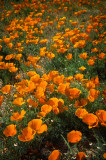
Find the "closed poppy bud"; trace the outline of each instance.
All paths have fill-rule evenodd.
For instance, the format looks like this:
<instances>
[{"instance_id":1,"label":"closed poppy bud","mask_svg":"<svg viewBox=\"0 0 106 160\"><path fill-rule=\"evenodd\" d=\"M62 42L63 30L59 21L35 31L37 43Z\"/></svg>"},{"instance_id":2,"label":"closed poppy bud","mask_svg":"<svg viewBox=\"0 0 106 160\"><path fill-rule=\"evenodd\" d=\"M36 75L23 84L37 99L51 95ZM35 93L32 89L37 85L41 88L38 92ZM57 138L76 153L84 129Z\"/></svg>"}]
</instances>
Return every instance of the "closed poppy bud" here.
<instances>
[{"instance_id":1,"label":"closed poppy bud","mask_svg":"<svg viewBox=\"0 0 106 160\"><path fill-rule=\"evenodd\" d=\"M3 101L3 96L0 96L0 107Z\"/></svg>"},{"instance_id":2,"label":"closed poppy bud","mask_svg":"<svg viewBox=\"0 0 106 160\"><path fill-rule=\"evenodd\" d=\"M4 56L0 56L0 63L2 61L3 57Z\"/></svg>"},{"instance_id":3,"label":"closed poppy bud","mask_svg":"<svg viewBox=\"0 0 106 160\"><path fill-rule=\"evenodd\" d=\"M16 126L17 125L12 124L10 125L8 125L3 132L3 133L6 137L11 136L11 137L15 135L17 133Z\"/></svg>"},{"instance_id":4,"label":"closed poppy bud","mask_svg":"<svg viewBox=\"0 0 106 160\"><path fill-rule=\"evenodd\" d=\"M48 160L59 160L60 154L62 154L58 151L60 150L55 150L49 155Z\"/></svg>"},{"instance_id":5,"label":"closed poppy bud","mask_svg":"<svg viewBox=\"0 0 106 160\"><path fill-rule=\"evenodd\" d=\"M74 130L72 131L67 134L67 138L68 142L73 143L78 143L81 139L82 133L80 131L76 131Z\"/></svg>"},{"instance_id":6,"label":"closed poppy bud","mask_svg":"<svg viewBox=\"0 0 106 160\"><path fill-rule=\"evenodd\" d=\"M79 152L76 156L77 160L84 160L86 156L84 152Z\"/></svg>"}]
</instances>

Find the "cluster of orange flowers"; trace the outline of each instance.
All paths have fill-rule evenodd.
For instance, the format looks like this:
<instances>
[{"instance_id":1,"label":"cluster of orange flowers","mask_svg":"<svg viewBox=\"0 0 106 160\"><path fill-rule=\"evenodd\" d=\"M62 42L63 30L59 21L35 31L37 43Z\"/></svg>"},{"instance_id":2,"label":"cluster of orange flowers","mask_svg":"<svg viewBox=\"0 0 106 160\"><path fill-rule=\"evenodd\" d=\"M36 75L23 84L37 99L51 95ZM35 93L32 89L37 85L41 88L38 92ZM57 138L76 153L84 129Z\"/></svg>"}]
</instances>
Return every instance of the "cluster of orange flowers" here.
<instances>
[{"instance_id":1,"label":"cluster of orange flowers","mask_svg":"<svg viewBox=\"0 0 106 160\"><path fill-rule=\"evenodd\" d=\"M99 125L106 127L106 111L100 108L95 113L89 113L86 108L89 105L95 102L101 96L105 104L106 100L106 89L98 90L101 85L100 80L98 76L86 79L84 78L87 73L87 67L96 66L96 63L105 63L105 53L106 48L104 47L105 39L104 23L101 22L106 18L102 13L96 16L90 16L87 24L85 26L85 22L74 21L70 20L66 17L62 17L58 16L51 20L51 15L58 14L62 11L66 14L68 10L72 11L74 16L79 17L87 14L88 10L73 11L73 3L69 0L55 0L46 2L43 0L38 1L36 0L25 0L20 4L16 4L12 2L11 4L13 8L10 11L4 10L1 16L1 21L4 21L4 18L12 17L12 14L21 14L21 13L25 7L32 9L28 16L26 17L15 18L9 22L9 25L5 29L6 36L3 36L0 40L0 49L1 53L4 48L9 49L9 54L4 57L4 55L0 55L0 71L9 69L9 72L14 72L17 82L13 85L7 84L1 87L0 92L0 107L4 105L5 98L11 97L12 89L15 89L12 99L12 114L9 120L17 124L8 124L2 133L7 137L12 137L18 134L18 139L23 142L30 141L37 135L41 135L48 130L47 124L43 122L51 113L57 115L64 112L68 112L71 108L65 104L68 100L75 108L75 115L83 121L88 127L90 129L94 127L99 127ZM76 59L82 61L78 66L78 73L74 74L70 72L69 76L67 77L55 70L50 71L46 74L44 64L42 68L42 63L48 60L51 62L57 55L64 58L68 64L73 63L77 63ZM67 135L67 141L71 143L78 143L82 138L82 133L76 130L72 130ZM27 122L27 126L23 129L21 125L18 126L18 121L22 121L26 118L27 120L28 112L34 109L35 118ZM101 1L81 0L77 1L73 0L79 7L82 5L90 5L92 6L100 4L102 5ZM47 159L50 160L59 160L61 153L59 150L54 150ZM18 74L19 67L11 61L16 61L29 69L23 74ZM83 160L87 155L83 152L79 152L76 156L76 160ZM33 45L35 50L37 47L37 53L32 53L33 49L30 50L31 53L26 53L26 50ZM36 71L42 69L43 67L43 71L42 75ZM57 9L51 9L54 5L60 6ZM92 37L92 33L96 34L98 38ZM17 132L19 126L21 130L21 134ZM49 29L52 31L57 30L49 35ZM26 54L27 60L24 60L24 54ZM98 47L103 44L102 48ZM99 8L100 12L103 8ZM89 44L92 46L89 49ZM106 157L105 153L103 157ZM99 31L103 30L103 32Z\"/></svg>"}]
</instances>

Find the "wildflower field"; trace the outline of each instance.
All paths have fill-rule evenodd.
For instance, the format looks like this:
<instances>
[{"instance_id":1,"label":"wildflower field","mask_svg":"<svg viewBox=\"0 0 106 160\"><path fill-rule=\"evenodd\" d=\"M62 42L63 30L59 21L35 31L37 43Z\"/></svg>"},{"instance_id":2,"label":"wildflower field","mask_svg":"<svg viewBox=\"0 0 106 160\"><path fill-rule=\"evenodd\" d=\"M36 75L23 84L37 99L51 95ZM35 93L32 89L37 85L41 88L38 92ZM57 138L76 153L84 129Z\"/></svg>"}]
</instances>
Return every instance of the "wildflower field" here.
<instances>
[{"instance_id":1,"label":"wildflower field","mask_svg":"<svg viewBox=\"0 0 106 160\"><path fill-rule=\"evenodd\" d=\"M105 54L106 48L105 43L106 45L106 1L104 0L0 0L0 159L3 160L84 160L102 160L106 159L106 86L106 59Z\"/></svg>"}]
</instances>

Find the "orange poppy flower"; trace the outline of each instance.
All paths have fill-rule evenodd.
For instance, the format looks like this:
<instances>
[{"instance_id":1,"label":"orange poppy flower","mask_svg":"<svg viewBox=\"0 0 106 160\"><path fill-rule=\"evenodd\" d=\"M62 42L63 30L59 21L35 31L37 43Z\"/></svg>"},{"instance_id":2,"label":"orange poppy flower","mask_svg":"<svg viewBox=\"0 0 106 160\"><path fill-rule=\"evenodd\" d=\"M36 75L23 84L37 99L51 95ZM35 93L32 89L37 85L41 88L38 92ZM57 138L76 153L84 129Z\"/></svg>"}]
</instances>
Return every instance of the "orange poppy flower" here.
<instances>
[{"instance_id":1,"label":"orange poppy flower","mask_svg":"<svg viewBox=\"0 0 106 160\"><path fill-rule=\"evenodd\" d=\"M78 69L83 72L86 68L83 66Z\"/></svg>"},{"instance_id":2,"label":"orange poppy flower","mask_svg":"<svg viewBox=\"0 0 106 160\"><path fill-rule=\"evenodd\" d=\"M76 156L77 160L84 160L86 156L87 155L83 152L79 152Z\"/></svg>"},{"instance_id":3,"label":"orange poppy flower","mask_svg":"<svg viewBox=\"0 0 106 160\"><path fill-rule=\"evenodd\" d=\"M5 60L9 60L15 58L15 55L13 54L9 54L11 55L7 55L5 58Z\"/></svg>"},{"instance_id":4,"label":"orange poppy flower","mask_svg":"<svg viewBox=\"0 0 106 160\"><path fill-rule=\"evenodd\" d=\"M36 108L38 106L38 102L35 102L31 99L27 99L27 103L33 107Z\"/></svg>"},{"instance_id":5,"label":"orange poppy flower","mask_svg":"<svg viewBox=\"0 0 106 160\"><path fill-rule=\"evenodd\" d=\"M102 126L106 126L106 111L104 110L97 110L96 113L96 117L97 115L98 119Z\"/></svg>"},{"instance_id":6,"label":"orange poppy flower","mask_svg":"<svg viewBox=\"0 0 106 160\"><path fill-rule=\"evenodd\" d=\"M37 116L39 118L45 117L46 115L46 113L44 112L39 112Z\"/></svg>"},{"instance_id":7,"label":"orange poppy flower","mask_svg":"<svg viewBox=\"0 0 106 160\"><path fill-rule=\"evenodd\" d=\"M55 150L49 155L48 160L59 160L61 153L60 154L59 150Z\"/></svg>"},{"instance_id":8,"label":"orange poppy flower","mask_svg":"<svg viewBox=\"0 0 106 160\"><path fill-rule=\"evenodd\" d=\"M36 131L35 131L29 127L24 128L21 132L22 132L22 135L18 135L18 139L23 142L30 141L34 138L34 136L36 133Z\"/></svg>"},{"instance_id":9,"label":"orange poppy flower","mask_svg":"<svg viewBox=\"0 0 106 160\"><path fill-rule=\"evenodd\" d=\"M85 40L79 40L79 41L75 43L73 47L76 48L84 48L86 45L85 41L86 42Z\"/></svg>"},{"instance_id":10,"label":"orange poppy flower","mask_svg":"<svg viewBox=\"0 0 106 160\"><path fill-rule=\"evenodd\" d=\"M0 62L0 69L7 69L7 66L5 62Z\"/></svg>"},{"instance_id":11,"label":"orange poppy flower","mask_svg":"<svg viewBox=\"0 0 106 160\"><path fill-rule=\"evenodd\" d=\"M37 83L39 81L40 77L40 75L38 74L33 75L35 76L31 76L30 82L31 81L35 83Z\"/></svg>"},{"instance_id":12,"label":"orange poppy flower","mask_svg":"<svg viewBox=\"0 0 106 160\"><path fill-rule=\"evenodd\" d=\"M86 104L87 106L88 100L86 99L81 98L79 102L79 100L75 101L75 104L74 104L76 108L85 106Z\"/></svg>"},{"instance_id":13,"label":"orange poppy flower","mask_svg":"<svg viewBox=\"0 0 106 160\"><path fill-rule=\"evenodd\" d=\"M87 109L78 108L75 113L76 116L81 119L87 114L89 113L85 110Z\"/></svg>"},{"instance_id":14,"label":"orange poppy flower","mask_svg":"<svg viewBox=\"0 0 106 160\"><path fill-rule=\"evenodd\" d=\"M78 24L78 22L72 22L70 23L74 26Z\"/></svg>"},{"instance_id":15,"label":"orange poppy flower","mask_svg":"<svg viewBox=\"0 0 106 160\"><path fill-rule=\"evenodd\" d=\"M101 52L103 53L98 54L97 57L100 61L105 57L105 53Z\"/></svg>"},{"instance_id":16,"label":"orange poppy flower","mask_svg":"<svg viewBox=\"0 0 106 160\"><path fill-rule=\"evenodd\" d=\"M15 135L16 135L17 131L16 129L16 125L12 124L10 125L8 125L3 132L3 133L6 137L11 136L11 137Z\"/></svg>"},{"instance_id":17,"label":"orange poppy flower","mask_svg":"<svg viewBox=\"0 0 106 160\"><path fill-rule=\"evenodd\" d=\"M58 93L59 91L60 93L65 95L65 91L66 87L69 87L70 83L63 83L59 84L59 85L57 89Z\"/></svg>"},{"instance_id":18,"label":"orange poppy flower","mask_svg":"<svg viewBox=\"0 0 106 160\"><path fill-rule=\"evenodd\" d=\"M9 71L11 72L15 72L19 69L18 68L12 67L8 67Z\"/></svg>"},{"instance_id":19,"label":"orange poppy flower","mask_svg":"<svg viewBox=\"0 0 106 160\"><path fill-rule=\"evenodd\" d=\"M82 137L81 138L82 134L80 131L76 131L74 130L72 131L67 134L67 138L68 142L73 143L78 143L80 141Z\"/></svg>"},{"instance_id":20,"label":"orange poppy flower","mask_svg":"<svg viewBox=\"0 0 106 160\"><path fill-rule=\"evenodd\" d=\"M64 53L68 50L65 48L61 47L61 48L57 50L57 52L58 54L63 53Z\"/></svg>"},{"instance_id":21,"label":"orange poppy flower","mask_svg":"<svg viewBox=\"0 0 106 160\"><path fill-rule=\"evenodd\" d=\"M93 66L95 62L93 59L89 59L88 61L88 65Z\"/></svg>"},{"instance_id":22,"label":"orange poppy flower","mask_svg":"<svg viewBox=\"0 0 106 160\"><path fill-rule=\"evenodd\" d=\"M54 84L50 83L52 84L48 84L47 87L51 94L54 92Z\"/></svg>"},{"instance_id":23,"label":"orange poppy flower","mask_svg":"<svg viewBox=\"0 0 106 160\"><path fill-rule=\"evenodd\" d=\"M47 42L49 40L45 39L43 39L38 42L41 44L43 44Z\"/></svg>"},{"instance_id":24,"label":"orange poppy flower","mask_svg":"<svg viewBox=\"0 0 106 160\"><path fill-rule=\"evenodd\" d=\"M47 115L50 111L51 113L52 107L52 106L46 104L41 107L41 111L46 113Z\"/></svg>"},{"instance_id":25,"label":"orange poppy flower","mask_svg":"<svg viewBox=\"0 0 106 160\"><path fill-rule=\"evenodd\" d=\"M91 80L95 85L96 87L99 86L100 82L99 81L99 77L97 75L95 78L91 78Z\"/></svg>"},{"instance_id":26,"label":"orange poppy flower","mask_svg":"<svg viewBox=\"0 0 106 160\"><path fill-rule=\"evenodd\" d=\"M41 78L38 85L38 89L39 87L43 88L43 91L45 91L48 83L42 79Z\"/></svg>"},{"instance_id":27,"label":"orange poppy flower","mask_svg":"<svg viewBox=\"0 0 106 160\"><path fill-rule=\"evenodd\" d=\"M13 101L14 106L15 105L20 106L24 104L25 102L24 103L23 98L19 98L21 97L17 98Z\"/></svg>"},{"instance_id":28,"label":"orange poppy flower","mask_svg":"<svg viewBox=\"0 0 106 160\"><path fill-rule=\"evenodd\" d=\"M50 80L51 80L55 77L59 75L59 72L57 71L50 71L48 75Z\"/></svg>"},{"instance_id":29,"label":"orange poppy flower","mask_svg":"<svg viewBox=\"0 0 106 160\"><path fill-rule=\"evenodd\" d=\"M89 91L88 99L91 103L92 102L96 99L97 99L99 94L100 94L100 91L99 90L91 89Z\"/></svg>"},{"instance_id":30,"label":"orange poppy flower","mask_svg":"<svg viewBox=\"0 0 106 160\"><path fill-rule=\"evenodd\" d=\"M50 80L48 75L47 74L43 74L42 77L45 81L49 82Z\"/></svg>"},{"instance_id":31,"label":"orange poppy flower","mask_svg":"<svg viewBox=\"0 0 106 160\"><path fill-rule=\"evenodd\" d=\"M73 76L68 76L70 77L65 77L65 82L69 82L73 81Z\"/></svg>"},{"instance_id":32,"label":"orange poppy flower","mask_svg":"<svg viewBox=\"0 0 106 160\"><path fill-rule=\"evenodd\" d=\"M65 91L65 93L69 99L69 100L73 100L74 98L78 98L80 96L81 92L79 89L75 88L66 88Z\"/></svg>"},{"instance_id":33,"label":"orange poppy flower","mask_svg":"<svg viewBox=\"0 0 106 160\"><path fill-rule=\"evenodd\" d=\"M4 56L0 56L0 63L2 61L3 57Z\"/></svg>"},{"instance_id":34,"label":"orange poppy flower","mask_svg":"<svg viewBox=\"0 0 106 160\"><path fill-rule=\"evenodd\" d=\"M106 100L106 92L105 88L102 92L102 94Z\"/></svg>"},{"instance_id":35,"label":"orange poppy flower","mask_svg":"<svg viewBox=\"0 0 106 160\"><path fill-rule=\"evenodd\" d=\"M15 76L15 79L20 79L21 78L21 74L20 76L19 74Z\"/></svg>"},{"instance_id":36,"label":"orange poppy flower","mask_svg":"<svg viewBox=\"0 0 106 160\"><path fill-rule=\"evenodd\" d=\"M92 50L91 48L91 52L98 52L98 49L97 48L93 48Z\"/></svg>"},{"instance_id":37,"label":"orange poppy flower","mask_svg":"<svg viewBox=\"0 0 106 160\"><path fill-rule=\"evenodd\" d=\"M64 79L64 75L58 76L60 75L57 76L53 78L53 82L57 85L60 85L58 84L63 83Z\"/></svg>"},{"instance_id":38,"label":"orange poppy flower","mask_svg":"<svg viewBox=\"0 0 106 160\"><path fill-rule=\"evenodd\" d=\"M58 99L58 105L59 113L61 113L65 110L69 110L69 108L67 106L63 107L64 104L64 100L62 99Z\"/></svg>"},{"instance_id":39,"label":"orange poppy flower","mask_svg":"<svg viewBox=\"0 0 106 160\"><path fill-rule=\"evenodd\" d=\"M22 57L22 54L17 54L15 58L15 59L19 61Z\"/></svg>"},{"instance_id":40,"label":"orange poppy flower","mask_svg":"<svg viewBox=\"0 0 106 160\"><path fill-rule=\"evenodd\" d=\"M41 134L46 131L47 131L47 125L46 124L42 124L42 120L40 119L35 119L31 120L28 124L28 128L29 127L35 131L38 133L36 134Z\"/></svg>"},{"instance_id":41,"label":"orange poppy flower","mask_svg":"<svg viewBox=\"0 0 106 160\"><path fill-rule=\"evenodd\" d=\"M58 99L56 97L52 97L54 98L50 98L47 103L47 104L53 107L54 108L56 108L58 105Z\"/></svg>"},{"instance_id":42,"label":"orange poppy flower","mask_svg":"<svg viewBox=\"0 0 106 160\"><path fill-rule=\"evenodd\" d=\"M59 108L58 107L54 107L53 110L53 111L55 114L59 114Z\"/></svg>"},{"instance_id":43,"label":"orange poppy flower","mask_svg":"<svg viewBox=\"0 0 106 160\"><path fill-rule=\"evenodd\" d=\"M35 97L38 99L42 98L44 95L44 89L41 87L37 87L37 89L35 93Z\"/></svg>"},{"instance_id":44,"label":"orange poppy flower","mask_svg":"<svg viewBox=\"0 0 106 160\"><path fill-rule=\"evenodd\" d=\"M13 43L9 43L7 44L10 49L12 49L13 45Z\"/></svg>"},{"instance_id":45,"label":"orange poppy flower","mask_svg":"<svg viewBox=\"0 0 106 160\"><path fill-rule=\"evenodd\" d=\"M2 48L2 45L0 45L0 52Z\"/></svg>"},{"instance_id":46,"label":"orange poppy flower","mask_svg":"<svg viewBox=\"0 0 106 160\"><path fill-rule=\"evenodd\" d=\"M37 74L35 71L30 71L26 73L28 74L27 75L30 77L31 77Z\"/></svg>"},{"instance_id":47,"label":"orange poppy flower","mask_svg":"<svg viewBox=\"0 0 106 160\"><path fill-rule=\"evenodd\" d=\"M94 85L93 80L92 82L91 80L87 82L86 87L86 88L91 89L95 88L95 83Z\"/></svg>"},{"instance_id":48,"label":"orange poppy flower","mask_svg":"<svg viewBox=\"0 0 106 160\"><path fill-rule=\"evenodd\" d=\"M10 38L3 37L5 38L3 39L6 44L10 43Z\"/></svg>"},{"instance_id":49,"label":"orange poppy flower","mask_svg":"<svg viewBox=\"0 0 106 160\"><path fill-rule=\"evenodd\" d=\"M96 57L94 56L92 56L89 58L95 61L96 59Z\"/></svg>"},{"instance_id":50,"label":"orange poppy flower","mask_svg":"<svg viewBox=\"0 0 106 160\"><path fill-rule=\"evenodd\" d=\"M88 57L86 52L81 54L80 55L79 57L84 60L86 60L87 56Z\"/></svg>"},{"instance_id":51,"label":"orange poppy flower","mask_svg":"<svg viewBox=\"0 0 106 160\"><path fill-rule=\"evenodd\" d=\"M66 56L65 57L69 60L73 59L72 58L72 54L71 53Z\"/></svg>"},{"instance_id":52,"label":"orange poppy flower","mask_svg":"<svg viewBox=\"0 0 106 160\"><path fill-rule=\"evenodd\" d=\"M3 101L3 96L0 96L0 107Z\"/></svg>"},{"instance_id":53,"label":"orange poppy flower","mask_svg":"<svg viewBox=\"0 0 106 160\"><path fill-rule=\"evenodd\" d=\"M50 60L54 58L55 56L56 55L51 52L50 54L49 52L47 53L46 51L46 55Z\"/></svg>"},{"instance_id":54,"label":"orange poppy flower","mask_svg":"<svg viewBox=\"0 0 106 160\"><path fill-rule=\"evenodd\" d=\"M58 107L60 107L64 105L64 100L62 99L58 99Z\"/></svg>"},{"instance_id":55,"label":"orange poppy flower","mask_svg":"<svg viewBox=\"0 0 106 160\"><path fill-rule=\"evenodd\" d=\"M103 156L104 159L106 159L106 153L104 153Z\"/></svg>"},{"instance_id":56,"label":"orange poppy flower","mask_svg":"<svg viewBox=\"0 0 106 160\"><path fill-rule=\"evenodd\" d=\"M4 94L10 94L11 86L12 85L5 85L5 86L1 88L1 92Z\"/></svg>"},{"instance_id":57,"label":"orange poppy flower","mask_svg":"<svg viewBox=\"0 0 106 160\"><path fill-rule=\"evenodd\" d=\"M93 127L97 127L98 125L98 120L97 116L92 113L87 113L89 114L84 115L82 121L88 125L89 129Z\"/></svg>"},{"instance_id":58,"label":"orange poppy flower","mask_svg":"<svg viewBox=\"0 0 106 160\"><path fill-rule=\"evenodd\" d=\"M85 84L90 80L86 79L82 79L82 81L80 81L84 84Z\"/></svg>"},{"instance_id":59,"label":"orange poppy flower","mask_svg":"<svg viewBox=\"0 0 106 160\"><path fill-rule=\"evenodd\" d=\"M14 115L10 117L10 120L13 121L21 121L24 116L26 112L25 110L22 110L20 115L19 112L16 112L12 114Z\"/></svg>"},{"instance_id":60,"label":"orange poppy flower","mask_svg":"<svg viewBox=\"0 0 106 160\"><path fill-rule=\"evenodd\" d=\"M34 92L34 89L36 89L36 84L34 82L30 81L28 83L28 87L25 88L25 92L30 93L30 92Z\"/></svg>"},{"instance_id":61,"label":"orange poppy flower","mask_svg":"<svg viewBox=\"0 0 106 160\"><path fill-rule=\"evenodd\" d=\"M81 81L82 80L84 75L80 73L79 73L75 75L75 79L78 79L76 80Z\"/></svg>"}]
</instances>

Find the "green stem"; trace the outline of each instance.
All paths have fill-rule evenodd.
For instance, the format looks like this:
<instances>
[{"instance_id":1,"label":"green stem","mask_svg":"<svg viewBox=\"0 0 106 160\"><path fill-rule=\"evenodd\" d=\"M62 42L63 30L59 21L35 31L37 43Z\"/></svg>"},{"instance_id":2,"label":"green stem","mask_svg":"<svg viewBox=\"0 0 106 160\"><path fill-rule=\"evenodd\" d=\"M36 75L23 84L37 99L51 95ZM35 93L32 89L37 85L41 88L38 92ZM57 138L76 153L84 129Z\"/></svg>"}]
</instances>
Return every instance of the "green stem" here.
<instances>
[{"instance_id":1,"label":"green stem","mask_svg":"<svg viewBox=\"0 0 106 160\"><path fill-rule=\"evenodd\" d=\"M62 134L61 136L65 142L68 147L69 151L70 149L71 154L73 154L73 152L69 144L66 140Z\"/></svg>"}]
</instances>

